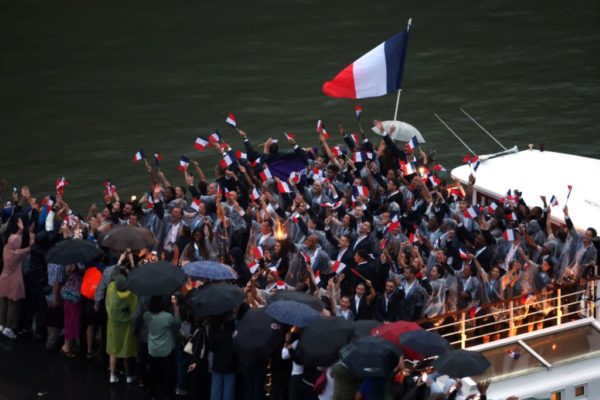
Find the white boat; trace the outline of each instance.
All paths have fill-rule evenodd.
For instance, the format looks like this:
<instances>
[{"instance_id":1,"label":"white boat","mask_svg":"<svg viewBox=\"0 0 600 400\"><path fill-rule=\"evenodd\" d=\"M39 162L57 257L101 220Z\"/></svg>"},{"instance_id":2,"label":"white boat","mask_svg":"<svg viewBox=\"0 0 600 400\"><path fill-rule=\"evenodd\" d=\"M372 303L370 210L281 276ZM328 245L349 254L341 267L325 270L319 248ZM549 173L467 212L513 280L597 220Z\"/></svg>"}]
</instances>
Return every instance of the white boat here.
<instances>
[{"instance_id":1,"label":"white boat","mask_svg":"<svg viewBox=\"0 0 600 400\"><path fill-rule=\"evenodd\" d=\"M558 206L552 207L552 223L564 225L563 207L567 200L568 186L572 186L572 191L568 201L569 215L576 228L582 232L590 226L600 232L600 185L598 185L600 174L600 160L586 157L548 151L530 150L517 152L503 152L498 155L480 156L480 165L475 173L476 181L474 188L479 197L498 199L505 197L508 190L519 190L528 206L542 206L541 195L546 196L548 203L553 195L558 199ZM470 165L466 164L455 168L451 172L452 177L465 185L473 171Z\"/></svg>"},{"instance_id":2,"label":"white boat","mask_svg":"<svg viewBox=\"0 0 600 400\"><path fill-rule=\"evenodd\" d=\"M469 348L469 350L482 353L492 364L484 376L463 379L463 393L477 394L475 381L491 378L492 382L487 393L489 400L505 399L511 396L516 396L520 399L585 400L600 399L600 323L591 317L520 335Z\"/></svg>"}]
</instances>

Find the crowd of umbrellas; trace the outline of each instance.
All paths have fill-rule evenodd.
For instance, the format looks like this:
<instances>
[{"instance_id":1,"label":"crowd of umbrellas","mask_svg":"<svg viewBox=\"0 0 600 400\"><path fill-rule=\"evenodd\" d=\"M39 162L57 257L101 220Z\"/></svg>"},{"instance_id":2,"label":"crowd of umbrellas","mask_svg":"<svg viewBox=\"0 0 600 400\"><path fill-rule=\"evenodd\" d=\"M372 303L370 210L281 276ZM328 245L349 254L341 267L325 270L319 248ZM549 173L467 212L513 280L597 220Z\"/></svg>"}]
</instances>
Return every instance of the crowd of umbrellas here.
<instances>
[{"instance_id":1,"label":"crowd of umbrellas","mask_svg":"<svg viewBox=\"0 0 600 400\"><path fill-rule=\"evenodd\" d=\"M251 309L240 320L234 333L234 349L241 358L249 360L268 359L282 344L289 329L300 330L297 355L303 365L310 367L328 367L339 360L357 376L361 378L371 377L384 378L392 374L401 356L413 360L433 359L432 365L438 373L456 378L481 375L491 366L489 362L481 353L453 349L446 339L435 333L424 330L416 323L404 321L382 324L374 320L362 320L350 322L341 317L321 316L325 305L321 300L307 293L283 290L271 296L266 307ZM160 261L145 264L131 271L127 278L127 289L140 296L166 296L177 292L191 279L207 282L192 291L188 299L189 310L196 318L215 316L230 312L242 304L245 299L244 291L236 285L226 282L237 279L237 274L231 267L212 261L196 261L179 268L168 262ZM60 242L50 250L47 256L48 262L66 265L90 261L102 255L102 251L94 242L73 239ZM146 248L154 243L154 238L149 230L130 226L119 226L108 231L101 239L100 244L104 247L117 250Z\"/></svg>"}]
</instances>

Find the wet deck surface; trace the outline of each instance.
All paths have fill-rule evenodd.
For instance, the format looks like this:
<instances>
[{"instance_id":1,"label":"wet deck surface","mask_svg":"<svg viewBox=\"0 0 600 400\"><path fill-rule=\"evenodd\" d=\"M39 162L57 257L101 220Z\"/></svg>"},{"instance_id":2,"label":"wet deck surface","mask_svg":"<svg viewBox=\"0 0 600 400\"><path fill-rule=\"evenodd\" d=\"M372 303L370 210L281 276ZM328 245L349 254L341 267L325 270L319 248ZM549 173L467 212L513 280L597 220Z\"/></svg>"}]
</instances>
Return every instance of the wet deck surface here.
<instances>
[{"instance_id":1,"label":"wet deck surface","mask_svg":"<svg viewBox=\"0 0 600 400\"><path fill-rule=\"evenodd\" d=\"M120 375L120 382L112 385L108 382L109 378L107 366L102 364L96 359L89 360L81 356L74 359L68 359L57 351L47 352L41 344L29 339L8 340L0 334L0 400L58 399L71 400L84 400L107 399L111 400L130 399L142 399L147 398L145 390L140 388L135 384L126 384L124 375Z\"/></svg>"}]
</instances>

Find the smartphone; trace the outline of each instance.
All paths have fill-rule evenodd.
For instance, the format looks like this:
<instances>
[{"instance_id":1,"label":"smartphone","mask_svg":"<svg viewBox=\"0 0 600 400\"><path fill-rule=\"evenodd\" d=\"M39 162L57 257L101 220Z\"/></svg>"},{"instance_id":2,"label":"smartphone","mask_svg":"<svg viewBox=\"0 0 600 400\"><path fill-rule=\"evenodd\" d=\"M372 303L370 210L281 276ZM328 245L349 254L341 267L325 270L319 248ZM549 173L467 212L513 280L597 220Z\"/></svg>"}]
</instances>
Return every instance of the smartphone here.
<instances>
[{"instance_id":1,"label":"smartphone","mask_svg":"<svg viewBox=\"0 0 600 400\"><path fill-rule=\"evenodd\" d=\"M427 380L428 375L427 372L423 372L421 376L421 380L422 382L426 382Z\"/></svg>"},{"instance_id":2,"label":"smartphone","mask_svg":"<svg viewBox=\"0 0 600 400\"><path fill-rule=\"evenodd\" d=\"M133 201L137 200L137 196L136 195L132 195L131 197L131 201Z\"/></svg>"}]
</instances>

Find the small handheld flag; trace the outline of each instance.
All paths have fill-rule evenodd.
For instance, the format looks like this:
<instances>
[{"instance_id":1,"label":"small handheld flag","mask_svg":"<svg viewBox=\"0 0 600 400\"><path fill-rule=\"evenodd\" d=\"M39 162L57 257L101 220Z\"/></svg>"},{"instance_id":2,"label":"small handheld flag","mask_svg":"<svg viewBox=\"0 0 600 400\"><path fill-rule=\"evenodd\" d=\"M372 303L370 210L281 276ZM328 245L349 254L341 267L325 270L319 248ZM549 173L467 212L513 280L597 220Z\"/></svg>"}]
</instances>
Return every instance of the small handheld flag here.
<instances>
[{"instance_id":1,"label":"small handheld flag","mask_svg":"<svg viewBox=\"0 0 600 400\"><path fill-rule=\"evenodd\" d=\"M368 198L369 196L369 191L367 187L365 186L355 186L355 192L359 195L361 195Z\"/></svg>"},{"instance_id":2,"label":"small handheld flag","mask_svg":"<svg viewBox=\"0 0 600 400\"><path fill-rule=\"evenodd\" d=\"M572 190L572 185L568 185L568 192L567 197L565 202L565 206L567 204L571 194Z\"/></svg>"},{"instance_id":3,"label":"small handheld flag","mask_svg":"<svg viewBox=\"0 0 600 400\"><path fill-rule=\"evenodd\" d=\"M290 133L284 132L285 137L289 140L295 140L295 134L291 132Z\"/></svg>"},{"instance_id":4,"label":"small handheld flag","mask_svg":"<svg viewBox=\"0 0 600 400\"><path fill-rule=\"evenodd\" d=\"M260 259L264 258L264 252L262 247L260 246L256 246L252 251L255 258L256 259Z\"/></svg>"},{"instance_id":5,"label":"small handheld flag","mask_svg":"<svg viewBox=\"0 0 600 400\"><path fill-rule=\"evenodd\" d=\"M133 160L134 162L138 162L145 158L143 150L139 149L134 155Z\"/></svg>"},{"instance_id":6,"label":"small handheld flag","mask_svg":"<svg viewBox=\"0 0 600 400\"><path fill-rule=\"evenodd\" d=\"M324 139L328 139L329 137L328 133L325 128L325 126L322 120L318 120L316 129L318 134L322 134Z\"/></svg>"},{"instance_id":7,"label":"small handheld flag","mask_svg":"<svg viewBox=\"0 0 600 400\"><path fill-rule=\"evenodd\" d=\"M473 219L477 217L478 213L476 208L472 206L463 211L463 215L468 218Z\"/></svg>"},{"instance_id":8,"label":"small handheld flag","mask_svg":"<svg viewBox=\"0 0 600 400\"><path fill-rule=\"evenodd\" d=\"M191 208L197 212L199 211L200 207L200 203L201 203L200 199L197 198L193 198L193 200L190 206Z\"/></svg>"},{"instance_id":9,"label":"small handheld flag","mask_svg":"<svg viewBox=\"0 0 600 400\"><path fill-rule=\"evenodd\" d=\"M208 140L209 142L213 144L217 144L221 141L221 137L218 131L216 130L209 135Z\"/></svg>"},{"instance_id":10,"label":"small handheld flag","mask_svg":"<svg viewBox=\"0 0 600 400\"><path fill-rule=\"evenodd\" d=\"M155 153L154 152L153 156L155 164L158 167L160 167L160 163L159 162L163 160L163 156L161 154Z\"/></svg>"},{"instance_id":11,"label":"small handheld flag","mask_svg":"<svg viewBox=\"0 0 600 400\"><path fill-rule=\"evenodd\" d=\"M252 274L256 273L259 267L259 264L255 261L253 261L247 265L251 273Z\"/></svg>"},{"instance_id":12,"label":"small handheld flag","mask_svg":"<svg viewBox=\"0 0 600 400\"><path fill-rule=\"evenodd\" d=\"M210 144L210 142L205 137L199 136L198 136L195 141L194 145L197 150L200 151L204 151Z\"/></svg>"},{"instance_id":13,"label":"small handheld flag","mask_svg":"<svg viewBox=\"0 0 600 400\"><path fill-rule=\"evenodd\" d=\"M57 194L58 194L62 195L64 192L64 188L69 185L70 185L69 181L65 180L64 176L56 180L56 188Z\"/></svg>"},{"instance_id":14,"label":"small handheld flag","mask_svg":"<svg viewBox=\"0 0 600 400\"><path fill-rule=\"evenodd\" d=\"M116 191L116 189L117 189L115 185L112 185L110 181L106 181L108 182L104 182L105 191L107 196L112 197Z\"/></svg>"},{"instance_id":15,"label":"small handheld flag","mask_svg":"<svg viewBox=\"0 0 600 400\"><path fill-rule=\"evenodd\" d=\"M229 113L226 119L226 123L234 128L238 127L237 126L235 116L231 113Z\"/></svg>"},{"instance_id":16,"label":"small handheld flag","mask_svg":"<svg viewBox=\"0 0 600 400\"><path fill-rule=\"evenodd\" d=\"M510 242L515 240L517 238L517 234L515 230L513 229L506 229L503 233L503 237L505 240Z\"/></svg>"},{"instance_id":17,"label":"small handheld flag","mask_svg":"<svg viewBox=\"0 0 600 400\"><path fill-rule=\"evenodd\" d=\"M258 190L254 187L250 195L251 199L255 201L259 199L260 198L260 194Z\"/></svg>"},{"instance_id":18,"label":"small handheld flag","mask_svg":"<svg viewBox=\"0 0 600 400\"><path fill-rule=\"evenodd\" d=\"M408 147L411 151L418 147L419 147L419 143L417 138L418 137L414 136L408 141L407 145Z\"/></svg>"},{"instance_id":19,"label":"small handheld flag","mask_svg":"<svg viewBox=\"0 0 600 400\"><path fill-rule=\"evenodd\" d=\"M180 171L184 171L189 165L189 158L188 158L185 156L181 156L180 159L178 168Z\"/></svg>"},{"instance_id":20,"label":"small handheld flag","mask_svg":"<svg viewBox=\"0 0 600 400\"><path fill-rule=\"evenodd\" d=\"M437 164L434 166L434 170L440 172L447 172L446 168L444 167L440 164Z\"/></svg>"},{"instance_id":21,"label":"small handheld flag","mask_svg":"<svg viewBox=\"0 0 600 400\"><path fill-rule=\"evenodd\" d=\"M355 108L355 112L356 118L359 122L362 112L363 111L361 106L360 105L356 105Z\"/></svg>"},{"instance_id":22,"label":"small handheld flag","mask_svg":"<svg viewBox=\"0 0 600 400\"><path fill-rule=\"evenodd\" d=\"M259 174L260 177L263 182L273 178L271 172L267 166L264 167L264 168Z\"/></svg>"},{"instance_id":23,"label":"small handheld flag","mask_svg":"<svg viewBox=\"0 0 600 400\"><path fill-rule=\"evenodd\" d=\"M226 152L222 154L223 156L223 158L220 163L221 167L226 168L233 164L233 162L234 162L229 153Z\"/></svg>"},{"instance_id":24,"label":"small handheld flag","mask_svg":"<svg viewBox=\"0 0 600 400\"><path fill-rule=\"evenodd\" d=\"M280 193L291 193L291 190L289 186L286 182L280 181L277 183L277 187Z\"/></svg>"},{"instance_id":25,"label":"small handheld flag","mask_svg":"<svg viewBox=\"0 0 600 400\"><path fill-rule=\"evenodd\" d=\"M339 274L346 268L346 264L345 264L338 260L338 261L333 262L331 267L333 272L337 274Z\"/></svg>"},{"instance_id":26,"label":"small handheld flag","mask_svg":"<svg viewBox=\"0 0 600 400\"><path fill-rule=\"evenodd\" d=\"M559 205L558 201L555 195L552 195L551 200L550 198L550 203L551 207L554 207Z\"/></svg>"}]
</instances>

